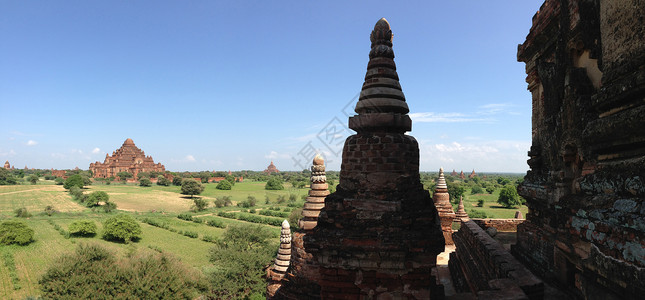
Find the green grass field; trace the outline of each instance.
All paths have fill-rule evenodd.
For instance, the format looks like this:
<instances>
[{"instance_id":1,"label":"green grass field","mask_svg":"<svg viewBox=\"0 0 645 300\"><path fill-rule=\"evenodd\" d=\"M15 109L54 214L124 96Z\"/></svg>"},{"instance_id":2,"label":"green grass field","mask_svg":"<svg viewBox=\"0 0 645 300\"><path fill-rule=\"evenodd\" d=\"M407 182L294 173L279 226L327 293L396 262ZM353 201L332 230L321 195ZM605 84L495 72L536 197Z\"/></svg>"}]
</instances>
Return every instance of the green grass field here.
<instances>
[{"instance_id":1,"label":"green grass field","mask_svg":"<svg viewBox=\"0 0 645 300\"><path fill-rule=\"evenodd\" d=\"M63 254L72 252L79 243L97 243L122 256L126 255L137 249L147 251L158 249L176 256L189 266L204 272L214 266L208 261L208 253L213 244L202 240L203 236L220 237L225 229L208 226L203 223L198 223L177 219L177 214L189 211L193 201L188 197L180 194L180 187L174 186L166 187L162 186L142 187L132 184L114 183L110 185L96 184L86 188L85 193L96 191L105 191L121 212L127 213L138 219L149 218L166 223L175 231L190 231L198 233L198 238L190 238L179 233L142 223L143 237L138 242L127 244L109 242L101 239L102 222L112 214L95 212L75 202L62 186L54 185L52 181L41 181L36 185L0 186L0 221L13 218L15 208L26 207L33 216L23 220L35 231L34 242L26 246L0 246L0 253L9 252L13 254L20 289L15 289L2 255L0 255L0 299L20 299L40 295L38 281L50 264ZM307 194L308 188L294 189L287 183L284 191L264 191L264 182L239 182L229 191L216 190L216 184L205 184L205 191L198 196L209 201L208 210L191 214L204 220L215 219L229 226L233 224L250 224L244 221L219 217L216 212L223 211L240 212L245 215L251 215L248 208L241 208L234 205L250 196L257 198L256 216L260 210L273 207L287 208L288 201L280 204L276 203L278 196L283 196L288 199L291 194L296 195L297 203L302 203L301 196ZM499 193L470 195L468 190L464 198L465 207L468 212L473 209L485 212L490 218L512 218L517 210L501 208L496 202ZM52 222L66 230L71 222L80 219L89 219L95 222L99 229L99 234L91 238L66 238L53 228ZM233 206L217 208L213 205L213 200L223 196L231 196ZM52 206L60 212L50 217L42 213L46 206ZM262 225L270 229L276 238L275 245L276 249L280 230L278 226ZM477 199L485 199L484 207L477 207ZM527 210L524 206L519 209L526 215ZM266 196L270 198L270 204L265 203ZM266 217L278 220L283 219L276 217Z\"/></svg>"}]
</instances>

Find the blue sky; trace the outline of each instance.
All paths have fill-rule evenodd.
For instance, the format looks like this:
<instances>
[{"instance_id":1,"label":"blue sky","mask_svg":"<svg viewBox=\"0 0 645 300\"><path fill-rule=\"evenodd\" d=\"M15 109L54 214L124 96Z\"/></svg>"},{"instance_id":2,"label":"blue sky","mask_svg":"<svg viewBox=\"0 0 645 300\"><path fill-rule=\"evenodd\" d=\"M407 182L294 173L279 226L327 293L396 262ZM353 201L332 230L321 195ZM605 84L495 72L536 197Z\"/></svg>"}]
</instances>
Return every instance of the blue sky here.
<instances>
[{"instance_id":1,"label":"blue sky","mask_svg":"<svg viewBox=\"0 0 645 300\"><path fill-rule=\"evenodd\" d=\"M524 172L531 139L531 95L526 89L524 64L516 61L517 45L523 42L531 27L531 19L543 1L411 1L405 2L283 1L0 1L0 159L21 167L66 169L77 167L87 169L90 162L101 161L128 138L171 171L226 170L263 170L272 159L280 170L301 170L312 151L320 151L327 157L329 169L340 170L342 140L352 132L345 128L363 82L370 48L369 35L376 21L384 16L392 26L397 69L413 121L412 134L420 143L421 171L435 171L442 165L446 170Z\"/></svg>"}]
</instances>

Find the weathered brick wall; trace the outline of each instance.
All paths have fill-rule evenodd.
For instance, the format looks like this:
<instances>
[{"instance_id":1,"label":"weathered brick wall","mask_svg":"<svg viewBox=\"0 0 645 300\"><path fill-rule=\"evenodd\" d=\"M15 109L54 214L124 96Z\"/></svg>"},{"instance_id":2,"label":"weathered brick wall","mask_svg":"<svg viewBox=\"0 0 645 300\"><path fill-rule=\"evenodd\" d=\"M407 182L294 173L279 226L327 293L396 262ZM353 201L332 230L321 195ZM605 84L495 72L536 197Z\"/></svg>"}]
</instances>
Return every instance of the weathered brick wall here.
<instances>
[{"instance_id":1,"label":"weathered brick wall","mask_svg":"<svg viewBox=\"0 0 645 300\"><path fill-rule=\"evenodd\" d=\"M526 220L522 219L472 219L475 223L485 230L486 229L491 227L503 232L516 232L518 225L523 223Z\"/></svg>"},{"instance_id":2,"label":"weathered brick wall","mask_svg":"<svg viewBox=\"0 0 645 300\"><path fill-rule=\"evenodd\" d=\"M518 261L498 242L489 236L478 224L472 221L462 222L460 230L453 235L457 251L451 253L449 265L455 286L460 291L470 291L474 293L496 289L488 281L496 279L510 279L510 281L505 281L509 287L514 286L518 287L524 292L517 295L518 299L525 297L532 299L542 299L544 292L544 286L541 280L535 276Z\"/></svg>"},{"instance_id":3,"label":"weathered brick wall","mask_svg":"<svg viewBox=\"0 0 645 300\"><path fill-rule=\"evenodd\" d=\"M526 63L527 83L532 95L533 115L532 143L528 162L530 170L518 190L527 201L528 210L527 221L517 227L517 243L511 250L534 270L578 297L604 299L638 298L645 294L645 211L643 204L645 198L645 94L645 24L643 17L645 2L637 0L547 0L533 19L533 25L524 43L518 47L518 60Z\"/></svg>"}]
</instances>

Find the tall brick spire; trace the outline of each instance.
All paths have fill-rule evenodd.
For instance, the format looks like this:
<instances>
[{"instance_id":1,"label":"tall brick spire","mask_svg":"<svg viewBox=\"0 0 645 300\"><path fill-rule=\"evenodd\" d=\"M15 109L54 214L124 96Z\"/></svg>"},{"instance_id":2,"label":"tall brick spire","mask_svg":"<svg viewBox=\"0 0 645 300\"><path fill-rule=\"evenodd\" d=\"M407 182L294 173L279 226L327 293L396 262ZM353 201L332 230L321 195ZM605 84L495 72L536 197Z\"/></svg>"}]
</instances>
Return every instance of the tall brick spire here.
<instances>
[{"instance_id":1,"label":"tall brick spire","mask_svg":"<svg viewBox=\"0 0 645 300\"><path fill-rule=\"evenodd\" d=\"M376 23L370 38L372 44L363 88L355 110L359 114L349 119L349 127L358 133L346 139L343 151L339 185L336 192L326 197L325 203L313 232L304 237L304 245L312 254L323 280L318 281L322 298L335 298L358 294L362 297L428 299L442 294L442 289L436 285L436 279L430 274L436 263L437 254L444 250L444 240L436 208L427 191L423 189L419 176L419 151L416 139L404 133L411 129L411 120L407 114L409 110L398 80L392 47L392 34L389 24L384 18Z\"/></svg>"},{"instance_id":2,"label":"tall brick spire","mask_svg":"<svg viewBox=\"0 0 645 300\"><path fill-rule=\"evenodd\" d=\"M386 19L382 18L376 24L370 36L371 43L370 60L368 64L365 79L355 111L359 115L349 118L349 127L359 133L377 131L398 132L403 133L411 130L411 119L407 115L409 109L400 85L394 61L394 53L392 47L392 32Z\"/></svg>"}]
</instances>

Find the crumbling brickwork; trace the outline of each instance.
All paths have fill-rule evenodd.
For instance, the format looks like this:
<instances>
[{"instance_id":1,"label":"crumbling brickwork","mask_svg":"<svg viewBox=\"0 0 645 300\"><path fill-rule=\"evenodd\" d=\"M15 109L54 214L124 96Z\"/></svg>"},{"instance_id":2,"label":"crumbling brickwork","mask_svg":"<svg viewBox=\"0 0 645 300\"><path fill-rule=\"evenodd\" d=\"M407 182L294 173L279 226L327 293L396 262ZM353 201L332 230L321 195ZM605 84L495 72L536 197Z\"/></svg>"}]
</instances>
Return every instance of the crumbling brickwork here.
<instances>
[{"instance_id":1,"label":"crumbling brickwork","mask_svg":"<svg viewBox=\"0 0 645 300\"><path fill-rule=\"evenodd\" d=\"M527 81L532 97L532 143L528 162L530 169L518 190L527 201L527 221L518 226L517 244L512 251L536 272L557 283L572 295L589 299L636 299L645 294L645 183L645 51L645 2L637 0L547 0L533 19L533 24L525 42L518 47L518 60L526 63Z\"/></svg>"}]
</instances>

